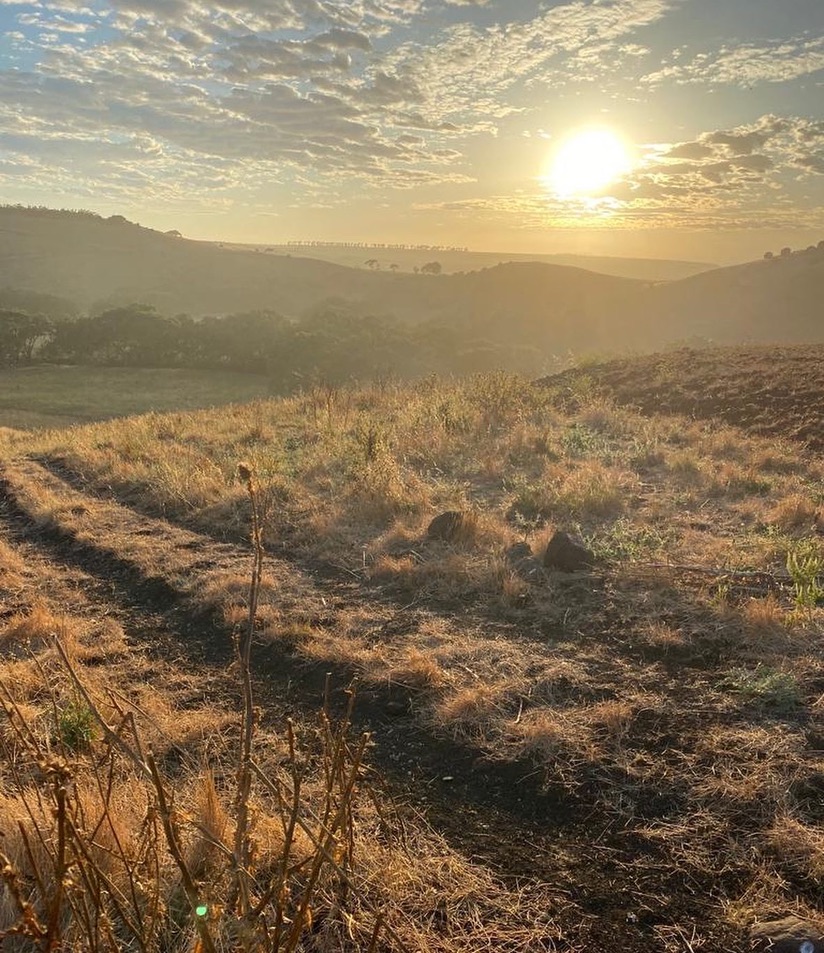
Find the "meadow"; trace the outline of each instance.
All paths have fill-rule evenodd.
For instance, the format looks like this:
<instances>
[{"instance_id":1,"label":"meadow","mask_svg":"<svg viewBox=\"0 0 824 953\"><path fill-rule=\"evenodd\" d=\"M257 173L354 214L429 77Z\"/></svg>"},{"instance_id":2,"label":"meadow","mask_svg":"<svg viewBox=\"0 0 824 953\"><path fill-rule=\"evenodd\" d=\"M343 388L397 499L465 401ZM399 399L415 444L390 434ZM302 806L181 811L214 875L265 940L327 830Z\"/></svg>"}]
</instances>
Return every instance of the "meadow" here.
<instances>
[{"instance_id":1,"label":"meadow","mask_svg":"<svg viewBox=\"0 0 824 953\"><path fill-rule=\"evenodd\" d=\"M106 418L143 414L149 411L189 410L252 400L267 394L267 380L263 376L223 371L186 369L90 367L49 365L34 365L29 367L0 369L0 427L23 429L58 428Z\"/></svg>"},{"instance_id":2,"label":"meadow","mask_svg":"<svg viewBox=\"0 0 824 953\"><path fill-rule=\"evenodd\" d=\"M64 430L5 434L3 480L9 540L2 586L15 611L6 612L4 689L42 751L54 746L54 717L78 700L50 634L55 634L108 725L130 714L167 754L163 783L176 792L192 856L205 829L219 855L232 859L241 823L232 754L244 733L234 716L244 692L226 681L232 631L254 636L249 678L260 704L261 777L278 777L301 757L284 749L283 715L306 721L308 797L313 813L324 800L347 818L346 851L347 890L334 864L317 878L316 931L306 919L297 949L499 949L746 950L751 923L790 911L815 920L824 868L820 571L819 509L824 499L824 463L797 443L765 438L717 421L643 413L612 402L586 373L541 383L495 373L456 381L310 389L291 398L107 420ZM324 751L357 753L310 715L320 693L336 697L354 679L358 685L352 726L370 732L363 785L371 792L354 811L332 782L352 768L324 768ZM273 882L305 896L304 864L322 826L286 875L275 877L289 811L279 815L272 789L258 779L254 803L259 825L250 890L259 905ZM544 567L543 552L557 528L578 532L596 558L592 570L567 574ZM79 571L113 586L105 614L93 587L87 603L55 601L59 575L66 591ZM94 787L91 763L112 747L111 738L93 732L71 764ZM246 921L238 904L217 913L209 928L225 941ZM430 537L429 522L445 510L463 513L460 531L448 540ZM231 868L191 862L205 888L231 882ZM250 590L250 526L258 528L263 563ZM6 745L6 776L35 783L16 763L24 744ZM196 921L179 916L175 943L197 945ZM180 871L166 857L165 904L170 905ZM114 681L130 703L115 718L107 688ZM106 808L135 833L146 814ZM214 780L198 793L194 765L209 764ZM20 784L5 804L5 819L21 816ZM157 801L157 782L142 789L146 805ZM409 877L393 866L403 851ZM16 863L31 866L22 843Z\"/></svg>"}]
</instances>

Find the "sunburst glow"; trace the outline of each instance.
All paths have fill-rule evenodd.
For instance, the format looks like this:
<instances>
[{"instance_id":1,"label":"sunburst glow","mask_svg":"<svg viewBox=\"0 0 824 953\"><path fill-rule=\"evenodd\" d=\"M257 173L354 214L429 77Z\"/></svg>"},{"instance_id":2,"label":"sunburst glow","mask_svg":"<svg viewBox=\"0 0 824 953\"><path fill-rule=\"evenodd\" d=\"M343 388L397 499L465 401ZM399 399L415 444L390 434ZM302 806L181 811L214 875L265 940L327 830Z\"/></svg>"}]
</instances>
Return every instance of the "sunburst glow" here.
<instances>
[{"instance_id":1,"label":"sunburst glow","mask_svg":"<svg viewBox=\"0 0 824 953\"><path fill-rule=\"evenodd\" d=\"M563 142L551 158L543 180L555 195L561 198L570 198L598 193L630 170L632 162L628 148L619 136L607 129L587 129L573 134Z\"/></svg>"}]
</instances>

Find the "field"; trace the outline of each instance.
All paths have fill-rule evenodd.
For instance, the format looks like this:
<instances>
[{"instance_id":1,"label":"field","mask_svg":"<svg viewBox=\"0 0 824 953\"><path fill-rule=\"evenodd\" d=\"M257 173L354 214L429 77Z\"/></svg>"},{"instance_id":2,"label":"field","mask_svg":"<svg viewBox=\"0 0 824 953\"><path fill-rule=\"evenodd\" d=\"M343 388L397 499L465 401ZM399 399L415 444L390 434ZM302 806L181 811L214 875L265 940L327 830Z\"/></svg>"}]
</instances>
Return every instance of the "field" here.
<instances>
[{"instance_id":1,"label":"field","mask_svg":"<svg viewBox=\"0 0 824 953\"><path fill-rule=\"evenodd\" d=\"M110 789L139 791L132 801L109 797L105 823L135 840L157 791L174 791L189 866L214 895L238 819L236 751L244 698L230 639L253 621L252 686L259 714L252 889L258 899L276 872L285 834L264 777L294 779L293 761L303 758L304 800L296 809L317 840L324 801L342 804L348 827L328 844L335 861L317 878L310 919L288 905L307 892L306 857L326 857L309 835L289 872L285 915L306 928L296 949L641 951L750 950L749 926L792 912L815 920L824 869L824 760L820 508L824 499L824 461L791 436L805 436L788 416L780 439L739 430L734 410L695 421L697 403L643 412L650 371L625 364L583 370L539 384L499 374L446 383L316 390L285 400L108 420L59 432L5 435L2 491L3 696L21 730L4 732L2 830L27 817L23 798L48 787L28 752L61 747L92 817L102 797L93 770L114 746L111 737L90 730L77 745L78 712L89 711L55 646L54 635L93 704L123 736L148 738L164 781L146 786L121 766ZM748 426L780 413L770 401L774 387L792 391L798 375L795 352L782 350L763 362L769 385L743 351L740 376L723 377L719 368L740 366L722 353L711 381L710 357L671 356L671 386L689 390L686 367L754 411ZM597 560L591 570L566 574L544 568L543 550L556 527L579 532ZM360 731L370 732L357 799L339 791L328 759L355 757ZM352 743L337 742L315 714L323 696L333 722L355 681ZM209 928L224 940L249 922L213 895ZM260 586L250 590L250 524L259 517L264 556ZM452 539L431 538L426 527L444 510L465 514ZM2 846L25 874L32 861L17 833ZM175 948L193 949L195 925L178 916ZM176 870L164 853L164 902L172 909ZM291 719L307 755L290 754L286 717Z\"/></svg>"},{"instance_id":2,"label":"field","mask_svg":"<svg viewBox=\"0 0 824 953\"><path fill-rule=\"evenodd\" d=\"M267 395L267 381L264 377L230 372L169 369L85 367L44 365L13 369L0 369L0 427L25 429L66 427L73 424L155 411L188 410L251 400Z\"/></svg>"}]
</instances>

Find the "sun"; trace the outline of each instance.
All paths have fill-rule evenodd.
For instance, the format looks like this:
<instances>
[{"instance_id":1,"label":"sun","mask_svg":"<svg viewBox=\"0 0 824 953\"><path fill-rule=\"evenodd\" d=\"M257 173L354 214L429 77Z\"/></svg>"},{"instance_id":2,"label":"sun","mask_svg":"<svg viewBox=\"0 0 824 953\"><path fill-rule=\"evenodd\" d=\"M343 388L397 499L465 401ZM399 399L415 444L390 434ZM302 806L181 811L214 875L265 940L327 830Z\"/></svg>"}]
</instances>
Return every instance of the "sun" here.
<instances>
[{"instance_id":1,"label":"sun","mask_svg":"<svg viewBox=\"0 0 824 953\"><path fill-rule=\"evenodd\" d=\"M543 180L558 198L571 198L598 193L630 170L632 161L629 150L620 136L608 129L590 128L573 133L564 140L549 161Z\"/></svg>"}]
</instances>

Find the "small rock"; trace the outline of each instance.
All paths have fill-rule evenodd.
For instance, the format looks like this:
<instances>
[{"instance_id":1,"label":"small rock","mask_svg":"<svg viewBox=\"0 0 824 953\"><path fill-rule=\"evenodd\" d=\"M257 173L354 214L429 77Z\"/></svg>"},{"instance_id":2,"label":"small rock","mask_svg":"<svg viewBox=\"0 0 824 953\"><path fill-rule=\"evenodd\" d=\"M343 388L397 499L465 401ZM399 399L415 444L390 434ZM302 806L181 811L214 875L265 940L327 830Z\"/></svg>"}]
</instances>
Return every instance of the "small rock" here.
<instances>
[{"instance_id":1,"label":"small rock","mask_svg":"<svg viewBox=\"0 0 824 953\"><path fill-rule=\"evenodd\" d=\"M517 566L526 561L531 559L533 555L531 547L527 542L523 541L511 545L505 552L505 559L510 565Z\"/></svg>"},{"instance_id":2,"label":"small rock","mask_svg":"<svg viewBox=\"0 0 824 953\"><path fill-rule=\"evenodd\" d=\"M574 572L580 570L592 568L596 562L594 554L590 551L579 537L559 530L552 536L545 553L543 563L546 568L566 572Z\"/></svg>"},{"instance_id":3,"label":"small rock","mask_svg":"<svg viewBox=\"0 0 824 953\"><path fill-rule=\"evenodd\" d=\"M449 541L454 540L460 533L466 521L467 517L465 513L458 511L447 511L436 516L429 525L427 531L427 537L431 539L439 539Z\"/></svg>"},{"instance_id":4,"label":"small rock","mask_svg":"<svg viewBox=\"0 0 824 953\"><path fill-rule=\"evenodd\" d=\"M505 560L513 572L526 581L532 581L543 571L540 561L535 557L529 544L525 542L520 542L512 545L504 553Z\"/></svg>"},{"instance_id":5,"label":"small rock","mask_svg":"<svg viewBox=\"0 0 824 953\"><path fill-rule=\"evenodd\" d=\"M751 948L758 953L817 953L824 953L824 933L813 923L794 916L789 916L779 920L756 923L750 929Z\"/></svg>"}]
</instances>

